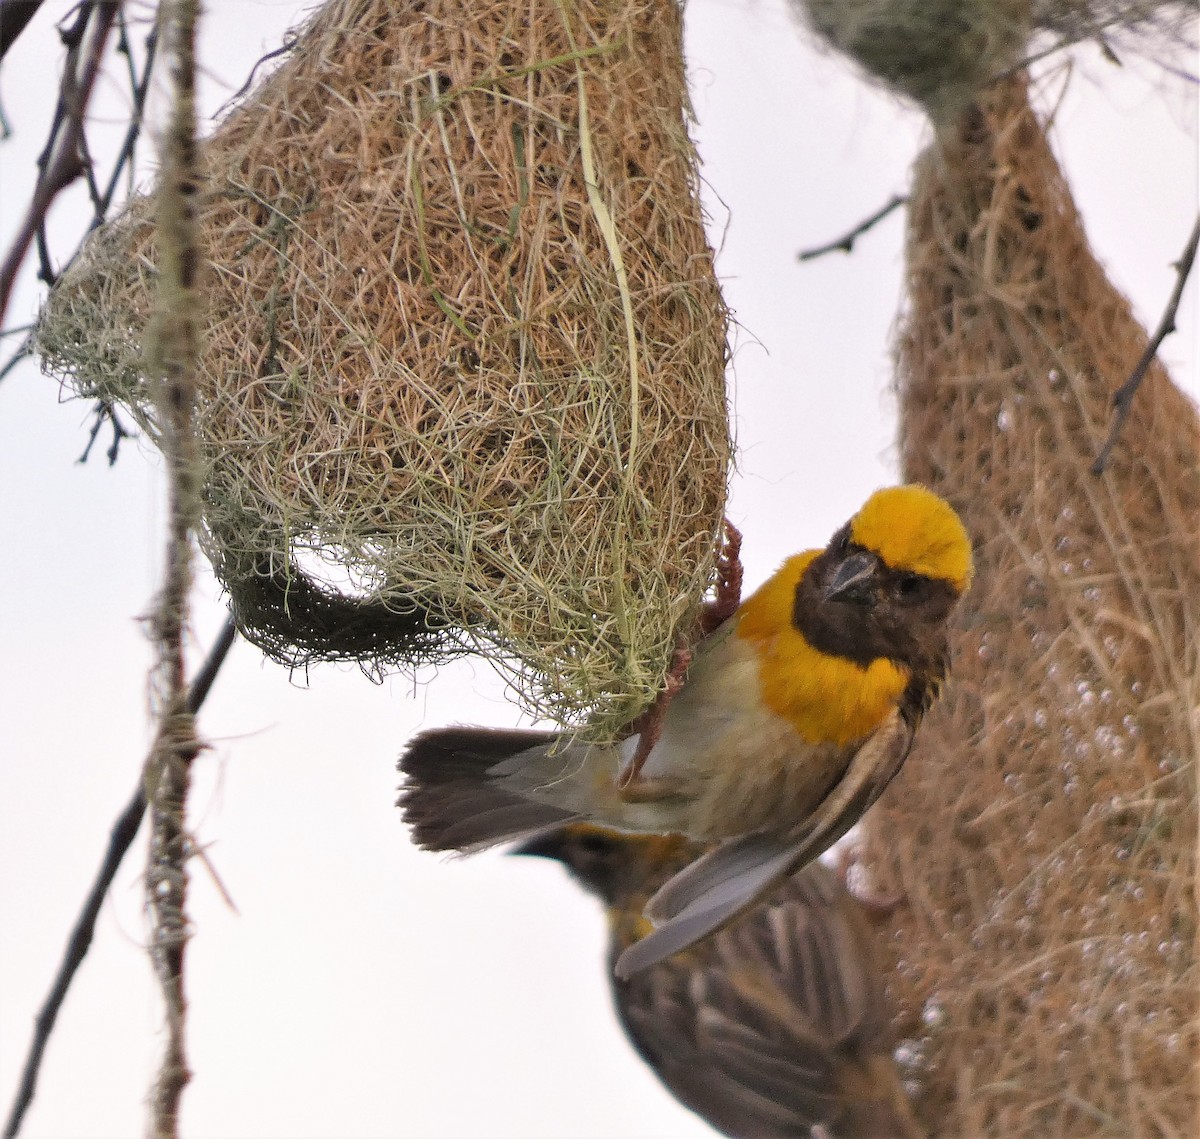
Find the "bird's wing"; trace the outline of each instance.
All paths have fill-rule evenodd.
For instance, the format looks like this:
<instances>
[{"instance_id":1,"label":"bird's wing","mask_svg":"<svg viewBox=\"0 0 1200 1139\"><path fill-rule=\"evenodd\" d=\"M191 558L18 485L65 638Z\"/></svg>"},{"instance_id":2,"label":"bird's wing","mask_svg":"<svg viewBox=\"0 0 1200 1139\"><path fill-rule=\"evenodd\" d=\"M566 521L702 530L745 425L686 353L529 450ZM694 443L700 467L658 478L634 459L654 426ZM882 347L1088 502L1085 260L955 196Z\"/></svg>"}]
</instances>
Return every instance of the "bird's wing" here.
<instances>
[{"instance_id":1,"label":"bird's wing","mask_svg":"<svg viewBox=\"0 0 1200 1139\"><path fill-rule=\"evenodd\" d=\"M635 1045L677 1097L728 1134L767 1137L803 1135L813 1124L835 1122L845 1111L842 1066L856 1063L853 1046L865 1024L881 1026L879 1045L887 1057L886 1013L869 946L860 943L843 907L855 905L828 869L818 864L808 868L746 917L694 951L638 975L617 987L618 1008Z\"/></svg>"},{"instance_id":2,"label":"bird's wing","mask_svg":"<svg viewBox=\"0 0 1200 1139\"><path fill-rule=\"evenodd\" d=\"M626 977L679 951L720 928L786 878L816 858L848 831L876 800L901 767L911 747L914 729L895 711L857 751L838 782L803 825L785 836L769 832L756 832L728 840L677 873L649 901L645 914L660 927L625 951L615 964L618 977Z\"/></svg>"},{"instance_id":3,"label":"bird's wing","mask_svg":"<svg viewBox=\"0 0 1200 1139\"><path fill-rule=\"evenodd\" d=\"M625 978L682 950L721 927L790 873L794 864L791 848L774 835L757 832L726 841L671 878L649 901L645 915L664 924L622 952L615 965L617 978ZM683 904L675 904L678 896Z\"/></svg>"},{"instance_id":4,"label":"bird's wing","mask_svg":"<svg viewBox=\"0 0 1200 1139\"><path fill-rule=\"evenodd\" d=\"M872 945L873 935L856 901L830 868L816 861L785 882L753 915L733 924L714 938L715 949L726 960L746 963L756 975L770 976L774 988L786 993L826 1049L858 1040L887 1049L888 1019Z\"/></svg>"}]
</instances>

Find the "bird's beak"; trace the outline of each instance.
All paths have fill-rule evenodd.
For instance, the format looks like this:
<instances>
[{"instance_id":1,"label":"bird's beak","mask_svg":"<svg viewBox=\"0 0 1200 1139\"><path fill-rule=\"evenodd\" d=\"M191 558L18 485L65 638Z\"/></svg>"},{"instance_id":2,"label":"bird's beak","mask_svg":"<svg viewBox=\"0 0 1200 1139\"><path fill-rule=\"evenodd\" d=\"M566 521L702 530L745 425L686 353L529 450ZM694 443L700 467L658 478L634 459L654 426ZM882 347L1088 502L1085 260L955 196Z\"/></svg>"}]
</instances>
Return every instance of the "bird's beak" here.
<instances>
[{"instance_id":1,"label":"bird's beak","mask_svg":"<svg viewBox=\"0 0 1200 1139\"><path fill-rule=\"evenodd\" d=\"M837 566L826 587L824 595L824 600L858 604L869 604L875 597L874 586L878 568L878 560L873 554L864 551L851 554Z\"/></svg>"}]
</instances>

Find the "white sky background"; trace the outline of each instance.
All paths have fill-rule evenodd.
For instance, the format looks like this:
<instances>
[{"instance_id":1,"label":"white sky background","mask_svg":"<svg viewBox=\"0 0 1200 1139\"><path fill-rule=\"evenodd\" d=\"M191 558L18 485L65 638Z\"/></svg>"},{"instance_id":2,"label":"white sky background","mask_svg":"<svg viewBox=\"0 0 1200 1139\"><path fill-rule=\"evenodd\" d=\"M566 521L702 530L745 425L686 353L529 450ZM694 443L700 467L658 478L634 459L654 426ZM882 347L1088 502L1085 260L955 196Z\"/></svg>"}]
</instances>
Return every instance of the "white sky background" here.
<instances>
[{"instance_id":1,"label":"white sky background","mask_svg":"<svg viewBox=\"0 0 1200 1139\"><path fill-rule=\"evenodd\" d=\"M704 1136L708 1128L672 1101L626 1045L608 1005L601 911L552 863L493 854L451 863L413 849L395 811L395 757L414 730L451 722L516 723L518 714L485 664L469 662L375 687L351 667L315 667L305 684L239 641L202 712L199 729L212 746L197 762L192 822L238 911L233 913L195 862L190 902L196 933L188 952L192 1081L184 1096L183 1133L193 1139L284 1139L391 1136L530 1137ZM896 478L888 337L900 297L902 215L893 215L845 255L798 266L795 251L840 235L899 190L926 134L919 114L859 82L839 59L811 51L778 0L689 0L688 55L719 271L739 323L733 376L740 459L729 513L744 532L748 589L793 551L824 542L874 488ZM125 442L115 469L104 464L107 435L82 467L90 406L61 400L55 385L27 363L0 384L0 1112L7 1113L31 1027L116 815L133 791L150 736L144 680L151 658L135 615L148 611L160 574L166 494L149 445ZM1134 60L1119 70L1088 51L1082 57L1054 135L1097 250L1146 323L1156 324L1196 210L1196 90ZM96 1139L139 1135L161 1041L161 1010L145 953L140 838L102 911L95 943L62 1012L23 1134L30 1139ZM49 0L0 71L0 92L16 136L0 145L0 247L5 248L26 202L34 158L44 141L61 51L52 24L70 5ZM209 112L231 94L299 11L294 0L208 0L200 56L209 73L202 95ZM1196 393L1196 281L1163 354L1175 376ZM206 577L193 614L197 663L224 617L216 586ZM23 323L39 295L29 266L8 323Z\"/></svg>"}]
</instances>

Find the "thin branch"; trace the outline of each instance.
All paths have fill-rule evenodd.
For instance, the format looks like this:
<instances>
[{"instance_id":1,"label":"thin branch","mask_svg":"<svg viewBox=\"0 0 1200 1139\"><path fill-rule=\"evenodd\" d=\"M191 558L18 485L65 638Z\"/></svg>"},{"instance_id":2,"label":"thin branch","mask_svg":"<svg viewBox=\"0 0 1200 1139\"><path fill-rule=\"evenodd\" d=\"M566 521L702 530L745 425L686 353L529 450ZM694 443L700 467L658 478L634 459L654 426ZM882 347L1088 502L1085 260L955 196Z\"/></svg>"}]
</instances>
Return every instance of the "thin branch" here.
<instances>
[{"instance_id":1,"label":"thin branch","mask_svg":"<svg viewBox=\"0 0 1200 1139\"><path fill-rule=\"evenodd\" d=\"M115 406L110 400L102 399L97 401L94 411L95 421L91 427L87 444L77 463L81 464L86 463L99 434L105 422L110 423L113 433L113 439L105 454L110 468L117 461L121 441L125 438L132 438L134 434L124 426L117 415Z\"/></svg>"},{"instance_id":2,"label":"thin branch","mask_svg":"<svg viewBox=\"0 0 1200 1139\"><path fill-rule=\"evenodd\" d=\"M1200 216L1198 216L1183 252L1173 266L1177 274L1177 280L1161 319L1144 352L1129 377L1113 396L1114 418L1109 434L1091 469L1094 475L1102 474L1130 412L1134 398L1165 338L1176 330L1176 318L1182 295L1194 263L1200 238Z\"/></svg>"},{"instance_id":3,"label":"thin branch","mask_svg":"<svg viewBox=\"0 0 1200 1139\"><path fill-rule=\"evenodd\" d=\"M236 637L236 622L234 616L229 614L205 660L189 686L185 707L189 713L195 715L204 703L212 687L228 653Z\"/></svg>"},{"instance_id":4,"label":"thin branch","mask_svg":"<svg viewBox=\"0 0 1200 1139\"><path fill-rule=\"evenodd\" d=\"M125 58L128 74L130 89L133 90L137 88L138 82L129 34L128 23L126 19L124 4L117 15L117 41L114 47L115 53Z\"/></svg>"},{"instance_id":5,"label":"thin branch","mask_svg":"<svg viewBox=\"0 0 1200 1139\"><path fill-rule=\"evenodd\" d=\"M299 34L294 28L285 32L281 46L269 51L257 60L243 85L218 108L213 117L218 119L224 115L226 111L251 89L255 81L259 68L271 60L287 54L294 49L299 39Z\"/></svg>"},{"instance_id":6,"label":"thin branch","mask_svg":"<svg viewBox=\"0 0 1200 1139\"><path fill-rule=\"evenodd\" d=\"M25 28L41 6L42 0L0 0L0 61L4 58L9 49Z\"/></svg>"},{"instance_id":7,"label":"thin branch","mask_svg":"<svg viewBox=\"0 0 1200 1139\"><path fill-rule=\"evenodd\" d=\"M74 25L62 35L68 49L60 89L59 102L49 142L38 162L40 173L25 216L9 251L0 267L0 322L7 310L17 275L30 245L43 229L48 210L59 193L73 182L83 171L81 154L84 118L104 52L105 45L119 6L119 0L90 0L82 5Z\"/></svg>"},{"instance_id":8,"label":"thin branch","mask_svg":"<svg viewBox=\"0 0 1200 1139\"><path fill-rule=\"evenodd\" d=\"M797 260L802 262L814 259L836 251L851 253L856 239L868 231L910 200L907 195L894 195L886 204L869 217L841 237L827 244L801 251L797 255Z\"/></svg>"},{"instance_id":9,"label":"thin branch","mask_svg":"<svg viewBox=\"0 0 1200 1139\"><path fill-rule=\"evenodd\" d=\"M140 776L136 791L113 825L105 855L73 928L52 986L35 1019L35 1030L27 1054L16 1096L3 1133L5 1139L16 1139L24 1117L34 1097L43 1056L57 1018L73 980L90 947L101 907L115 876L138 832L146 809L145 787ZM231 614L227 619L188 691L187 708L193 715L203 705L236 636L236 624Z\"/></svg>"},{"instance_id":10,"label":"thin branch","mask_svg":"<svg viewBox=\"0 0 1200 1139\"><path fill-rule=\"evenodd\" d=\"M193 716L186 707L184 644L192 571L191 536L200 522L199 462L194 423L197 363L200 349L201 257L198 242L197 201L200 185L196 135L195 52L200 0L163 0L159 13L171 75L172 103L162 148L162 173L156 200L156 222L161 265L148 357L168 473L169 506L165 577L152 629L159 653L152 687L159 723L157 745L144 771L151 830L145 892L151 919L151 956L163 995L167 1033L163 1057L150 1098L150 1134L156 1139L177 1139L181 1094L191 1077L186 1054L185 952L189 936L187 909L189 841L185 820L192 764L200 748Z\"/></svg>"},{"instance_id":11,"label":"thin branch","mask_svg":"<svg viewBox=\"0 0 1200 1139\"><path fill-rule=\"evenodd\" d=\"M155 25L148 34L145 43L146 54L141 77L137 76L131 53L126 42L133 98L130 121L107 185L96 207L92 228L99 226L106 219L121 175L126 167L132 164L144 119L145 106L156 57L158 42L158 31Z\"/></svg>"},{"instance_id":12,"label":"thin branch","mask_svg":"<svg viewBox=\"0 0 1200 1139\"><path fill-rule=\"evenodd\" d=\"M30 355L32 351L33 341L32 334L28 334L13 354L0 368L0 383L16 368L19 363Z\"/></svg>"}]
</instances>

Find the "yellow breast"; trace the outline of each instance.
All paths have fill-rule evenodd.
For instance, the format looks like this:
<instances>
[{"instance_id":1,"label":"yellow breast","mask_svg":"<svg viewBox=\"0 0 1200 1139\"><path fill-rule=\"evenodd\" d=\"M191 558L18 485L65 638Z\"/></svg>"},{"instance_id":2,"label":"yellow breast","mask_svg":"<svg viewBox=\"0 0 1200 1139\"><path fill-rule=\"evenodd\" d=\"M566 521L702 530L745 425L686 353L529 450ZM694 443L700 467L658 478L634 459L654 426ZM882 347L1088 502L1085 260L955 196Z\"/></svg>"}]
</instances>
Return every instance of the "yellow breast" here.
<instances>
[{"instance_id":1,"label":"yellow breast","mask_svg":"<svg viewBox=\"0 0 1200 1139\"><path fill-rule=\"evenodd\" d=\"M778 572L740 606L736 636L753 644L757 659L762 697L769 708L788 721L805 740L814 743L828 742L842 745L870 734L896 705L909 680L908 672L887 659L878 659L866 667L815 649L790 622L795 588L808 564L820 553L811 551L791 557Z\"/></svg>"}]
</instances>

